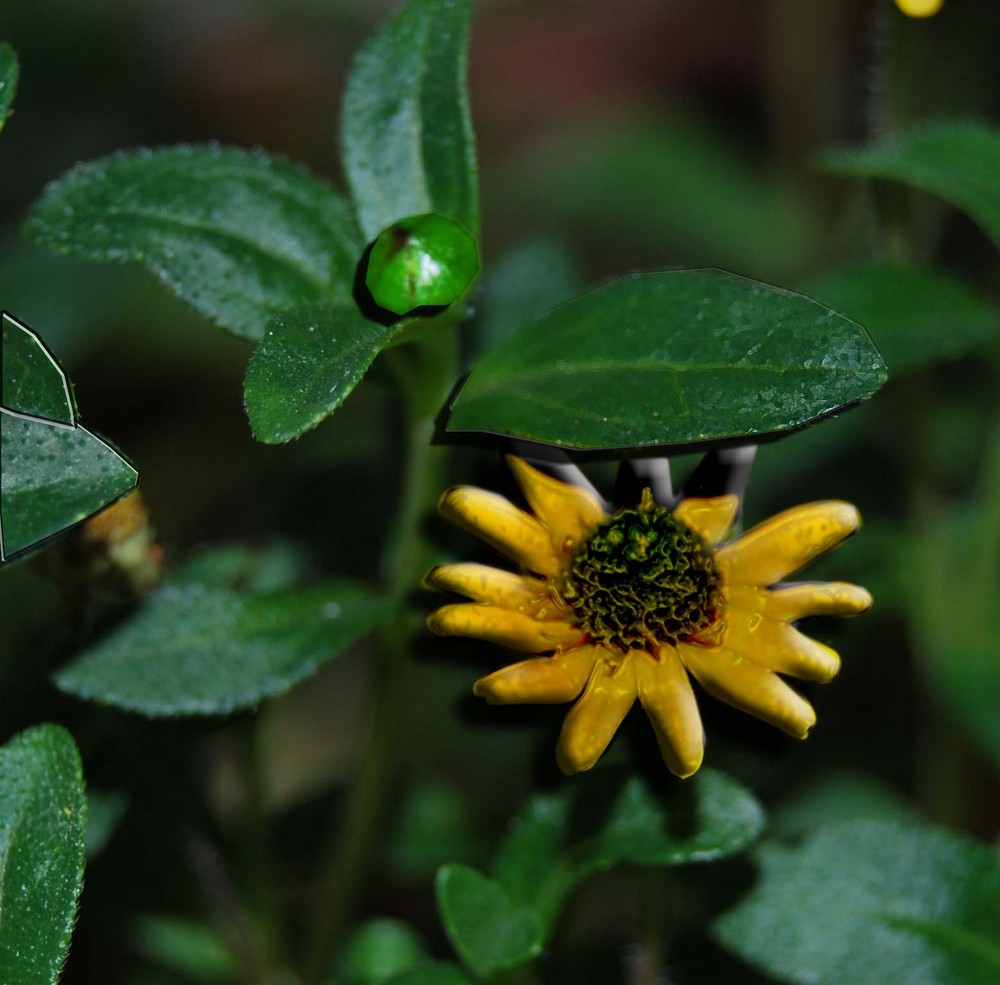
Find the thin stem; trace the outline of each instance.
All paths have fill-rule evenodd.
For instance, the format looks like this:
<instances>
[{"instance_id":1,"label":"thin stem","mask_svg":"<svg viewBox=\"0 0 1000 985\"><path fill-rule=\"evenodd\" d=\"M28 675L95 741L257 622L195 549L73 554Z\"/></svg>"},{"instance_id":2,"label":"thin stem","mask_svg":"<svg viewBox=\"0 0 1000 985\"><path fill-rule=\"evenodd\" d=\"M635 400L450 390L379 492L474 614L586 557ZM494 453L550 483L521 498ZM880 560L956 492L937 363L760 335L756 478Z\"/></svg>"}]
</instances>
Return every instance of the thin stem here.
<instances>
[{"instance_id":1,"label":"thin stem","mask_svg":"<svg viewBox=\"0 0 1000 985\"><path fill-rule=\"evenodd\" d=\"M454 318L440 316L409 344L384 353L398 380L406 421L406 464L401 505L384 551L383 568L390 598L395 602L395 614L376 632L373 651L372 691L364 753L343 824L335 836L320 881L320 892L305 976L306 985L320 985L325 981L333 951L367 878L382 834L396 767L396 742L405 710L409 669L409 643L414 627L414 615L406 603L406 596L419 582L428 565L429 549L419 529L440 491L446 450L431 446L435 417L457 374L457 342Z\"/></svg>"}]
</instances>

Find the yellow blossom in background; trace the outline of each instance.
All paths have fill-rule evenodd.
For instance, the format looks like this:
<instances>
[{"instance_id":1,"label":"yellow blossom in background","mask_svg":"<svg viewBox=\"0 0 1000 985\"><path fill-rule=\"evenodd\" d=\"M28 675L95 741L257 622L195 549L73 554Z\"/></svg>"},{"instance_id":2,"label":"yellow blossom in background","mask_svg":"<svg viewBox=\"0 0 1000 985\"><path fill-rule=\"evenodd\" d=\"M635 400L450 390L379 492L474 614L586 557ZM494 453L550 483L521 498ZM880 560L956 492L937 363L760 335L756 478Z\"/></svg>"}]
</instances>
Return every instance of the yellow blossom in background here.
<instances>
[{"instance_id":1,"label":"yellow blossom in background","mask_svg":"<svg viewBox=\"0 0 1000 985\"><path fill-rule=\"evenodd\" d=\"M896 4L899 10L906 15L915 18L924 18L932 16L939 12L943 6L944 0L896 0Z\"/></svg>"},{"instance_id":2,"label":"yellow blossom in background","mask_svg":"<svg viewBox=\"0 0 1000 985\"><path fill-rule=\"evenodd\" d=\"M721 543L737 517L737 496L683 500L674 511L656 505L648 488L639 505L608 516L593 493L550 477L517 458L507 458L533 513L527 513L497 494L466 485L446 491L439 504L442 514L518 564L517 573L474 563L446 564L430 571L427 586L464 595L473 601L442 606L429 616L428 627L438 635L478 637L536 656L505 667L475 682L474 692L492 704L576 702L566 716L557 747L558 766L567 774L590 769L604 751L637 698L650 718L666 765L680 778L695 774L703 759L704 736L690 677L712 695L803 739L816 720L812 706L779 675L826 682L839 671L839 655L795 629L794 621L810 615L854 615L871 607L867 590L845 583L808 583L773 586L858 530L860 518L854 506L833 500L786 510L729 543Z\"/></svg>"}]
</instances>

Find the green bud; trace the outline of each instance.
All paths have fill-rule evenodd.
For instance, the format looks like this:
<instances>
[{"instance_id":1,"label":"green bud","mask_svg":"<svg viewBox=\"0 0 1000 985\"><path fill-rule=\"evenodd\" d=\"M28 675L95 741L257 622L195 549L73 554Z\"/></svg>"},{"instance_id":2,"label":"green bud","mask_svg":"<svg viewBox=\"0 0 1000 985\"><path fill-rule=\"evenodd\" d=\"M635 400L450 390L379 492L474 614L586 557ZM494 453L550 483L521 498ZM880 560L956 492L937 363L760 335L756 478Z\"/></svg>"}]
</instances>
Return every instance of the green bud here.
<instances>
[{"instance_id":1,"label":"green bud","mask_svg":"<svg viewBox=\"0 0 1000 985\"><path fill-rule=\"evenodd\" d=\"M466 292L480 269L476 242L457 221L432 213L428 213L402 219L385 229L375 240L370 253L365 281L375 303L382 308L399 315L404 315L421 306L445 306L454 302Z\"/></svg>"}]
</instances>

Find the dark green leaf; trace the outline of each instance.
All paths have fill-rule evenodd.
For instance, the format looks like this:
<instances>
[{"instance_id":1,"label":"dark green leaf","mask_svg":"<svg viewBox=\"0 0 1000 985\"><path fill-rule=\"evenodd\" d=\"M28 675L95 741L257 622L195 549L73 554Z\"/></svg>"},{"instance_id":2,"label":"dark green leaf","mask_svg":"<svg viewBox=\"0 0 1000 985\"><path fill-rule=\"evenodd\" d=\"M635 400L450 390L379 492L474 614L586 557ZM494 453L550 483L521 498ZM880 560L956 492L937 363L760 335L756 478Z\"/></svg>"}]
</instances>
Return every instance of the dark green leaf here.
<instances>
[{"instance_id":1,"label":"dark green leaf","mask_svg":"<svg viewBox=\"0 0 1000 985\"><path fill-rule=\"evenodd\" d=\"M478 239L478 194L475 150L466 85L467 44L470 0L409 0L396 16L360 51L350 72L344 100L341 129L344 164L362 230L369 241L398 219L432 211L457 221Z\"/></svg>"},{"instance_id":2,"label":"dark green leaf","mask_svg":"<svg viewBox=\"0 0 1000 985\"><path fill-rule=\"evenodd\" d=\"M116 830L128 806L128 796L122 791L99 791L89 790L87 794L87 821L85 837L85 847L87 860L91 859L102 851Z\"/></svg>"},{"instance_id":3,"label":"dark green leaf","mask_svg":"<svg viewBox=\"0 0 1000 985\"><path fill-rule=\"evenodd\" d=\"M149 960L160 964L198 982L215 983L230 983L236 979L238 971L228 948L217 932L210 927L194 921L162 916L143 916L134 921L132 942L137 951Z\"/></svg>"},{"instance_id":4,"label":"dark green leaf","mask_svg":"<svg viewBox=\"0 0 1000 985\"><path fill-rule=\"evenodd\" d=\"M236 544L214 547L196 554L174 571L173 581L254 592L275 592L301 583L309 573L308 560L300 547L292 543L279 541L265 546L253 547L243 544Z\"/></svg>"},{"instance_id":5,"label":"dark green leaf","mask_svg":"<svg viewBox=\"0 0 1000 985\"><path fill-rule=\"evenodd\" d=\"M354 304L318 303L292 308L275 317L269 324L262 341L250 360L245 385L244 398L251 425L256 437L267 444L291 441L318 424L343 402L360 380L378 353L388 342L395 330L365 319Z\"/></svg>"},{"instance_id":6,"label":"dark green leaf","mask_svg":"<svg viewBox=\"0 0 1000 985\"><path fill-rule=\"evenodd\" d=\"M533 959L541 953L544 940L541 919L532 908L516 904L498 883L473 868L456 863L442 867L438 873L435 885L438 905L444 927L454 947L465 963L477 976L485 978L499 971L517 966Z\"/></svg>"},{"instance_id":7,"label":"dark green leaf","mask_svg":"<svg viewBox=\"0 0 1000 985\"><path fill-rule=\"evenodd\" d=\"M56 685L71 694L152 716L219 714L253 706L303 680L369 630L384 613L384 603L361 586L342 582L309 589L262 594L247 594L201 585L167 585L148 598L132 618L94 645L55 676Z\"/></svg>"},{"instance_id":8,"label":"dark green leaf","mask_svg":"<svg viewBox=\"0 0 1000 985\"><path fill-rule=\"evenodd\" d=\"M135 486L138 474L113 448L81 426L67 427L15 416L0 408L0 471L4 477L0 492L0 523L2 527L1 558L9 559L88 517Z\"/></svg>"},{"instance_id":9,"label":"dark green leaf","mask_svg":"<svg viewBox=\"0 0 1000 985\"><path fill-rule=\"evenodd\" d=\"M453 403L448 428L453 431L484 431L582 449L621 448L705 441L785 430L803 425L871 395L885 380L885 365L862 328L828 308L799 295L715 270L642 273L621 279L564 304L522 328L505 343L481 358Z\"/></svg>"},{"instance_id":10,"label":"dark green leaf","mask_svg":"<svg viewBox=\"0 0 1000 985\"><path fill-rule=\"evenodd\" d=\"M675 784L666 791L652 791L639 776L624 779L616 773L596 773L554 795L533 797L516 823L498 856L494 872L497 880L515 902L534 905L551 927L567 893L588 874L623 864L668 866L716 860L737 853L756 839L765 823L762 809L749 791L723 774L707 769L682 785Z\"/></svg>"},{"instance_id":11,"label":"dark green leaf","mask_svg":"<svg viewBox=\"0 0 1000 985\"><path fill-rule=\"evenodd\" d=\"M901 795L883 782L870 775L846 771L838 771L795 790L771 815L768 832L771 837L800 838L833 821L872 819L916 822L918 817L914 808L903 799Z\"/></svg>"},{"instance_id":12,"label":"dark green leaf","mask_svg":"<svg viewBox=\"0 0 1000 985\"><path fill-rule=\"evenodd\" d=\"M996 932L1000 922L1000 858L996 850L952 832L883 821L852 821L828 825L797 848L766 844L756 852L761 878L748 897L716 924L717 934L726 945L783 981L823 985L884 985L889 982L919 982L923 985L983 985L1000 980L1000 946Z\"/></svg>"},{"instance_id":13,"label":"dark green leaf","mask_svg":"<svg viewBox=\"0 0 1000 985\"><path fill-rule=\"evenodd\" d=\"M477 863L480 855L480 842L476 833L470 801L459 789L441 781L417 782L401 799L398 810L398 819L388 852L392 870L412 880L430 878L446 862Z\"/></svg>"},{"instance_id":14,"label":"dark green leaf","mask_svg":"<svg viewBox=\"0 0 1000 985\"><path fill-rule=\"evenodd\" d=\"M925 125L864 148L828 153L824 159L825 169L833 174L894 180L936 194L967 212L1000 246L1000 130L970 121L957 122L942 121Z\"/></svg>"},{"instance_id":15,"label":"dark green leaf","mask_svg":"<svg viewBox=\"0 0 1000 985\"><path fill-rule=\"evenodd\" d=\"M485 271L476 302L476 315L473 327L477 350L488 350L503 341L520 325L537 318L553 307L569 300L583 288L582 274L571 254L559 244L545 240L534 240L522 244L503 256Z\"/></svg>"},{"instance_id":16,"label":"dark green leaf","mask_svg":"<svg viewBox=\"0 0 1000 985\"><path fill-rule=\"evenodd\" d=\"M905 267L872 264L836 273L808 285L805 290L807 294L864 325L879 349L892 373L916 370L945 359L955 359L978 347L997 346L1000 342L1000 311L945 274Z\"/></svg>"},{"instance_id":17,"label":"dark green leaf","mask_svg":"<svg viewBox=\"0 0 1000 985\"><path fill-rule=\"evenodd\" d=\"M385 985L472 985L471 980L454 964L447 962L427 962L395 976L387 981Z\"/></svg>"},{"instance_id":18,"label":"dark green leaf","mask_svg":"<svg viewBox=\"0 0 1000 985\"><path fill-rule=\"evenodd\" d=\"M425 960L424 948L418 936L408 925L396 920L378 919L366 923L354 933L344 948L341 972L336 980L343 985L381 985L390 979L412 968Z\"/></svg>"},{"instance_id":19,"label":"dark green leaf","mask_svg":"<svg viewBox=\"0 0 1000 985\"><path fill-rule=\"evenodd\" d=\"M76 424L76 411L68 380L63 370L42 341L31 329L4 311L2 317L2 389L0 393L0 406L10 411L70 426Z\"/></svg>"},{"instance_id":20,"label":"dark green leaf","mask_svg":"<svg viewBox=\"0 0 1000 985\"><path fill-rule=\"evenodd\" d=\"M566 113L548 120L543 139L528 143L526 151L493 174L492 219L508 227L557 228L585 255L620 257L632 267L669 263L730 268L759 278L787 278L804 269L814 269L830 238L814 197L810 198L781 176L781 172L749 154L746 146L725 123L712 131L701 122L667 114L660 103L654 113L630 113L617 106L604 116L566 122Z\"/></svg>"},{"instance_id":21,"label":"dark green leaf","mask_svg":"<svg viewBox=\"0 0 1000 985\"><path fill-rule=\"evenodd\" d=\"M13 49L7 43L0 43L0 129L1 131L11 111L11 107L15 96L19 72L17 56Z\"/></svg>"},{"instance_id":22,"label":"dark green leaf","mask_svg":"<svg viewBox=\"0 0 1000 985\"><path fill-rule=\"evenodd\" d=\"M0 955L0 981L22 985L53 985L57 982L68 948L83 880L86 809L80 760L73 740L65 730L55 725L42 725L26 731L0 749Z\"/></svg>"},{"instance_id":23,"label":"dark green leaf","mask_svg":"<svg viewBox=\"0 0 1000 985\"><path fill-rule=\"evenodd\" d=\"M260 338L271 315L295 304L322 299L350 300L354 273L363 248L346 205L331 188L299 168L261 153L229 148L182 146L124 153L79 166L49 185L33 209L24 232L35 244L93 261L140 261L178 295L220 325L243 337Z\"/></svg>"}]
</instances>

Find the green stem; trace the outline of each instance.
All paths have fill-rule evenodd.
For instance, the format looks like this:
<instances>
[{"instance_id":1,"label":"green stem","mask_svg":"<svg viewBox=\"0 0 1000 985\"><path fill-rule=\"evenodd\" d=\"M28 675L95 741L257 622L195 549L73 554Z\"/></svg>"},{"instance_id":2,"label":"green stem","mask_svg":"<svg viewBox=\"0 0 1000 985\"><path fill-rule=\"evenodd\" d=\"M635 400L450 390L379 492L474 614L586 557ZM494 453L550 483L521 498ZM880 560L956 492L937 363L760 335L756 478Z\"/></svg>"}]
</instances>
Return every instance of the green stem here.
<instances>
[{"instance_id":1,"label":"green stem","mask_svg":"<svg viewBox=\"0 0 1000 985\"><path fill-rule=\"evenodd\" d=\"M406 469L400 508L384 554L384 569L389 595L396 604L394 616L376 632L373 650L372 690L364 752L344 820L333 842L322 874L314 930L306 965L305 985L322 985L326 980L333 951L370 872L383 829L393 787L400 722L405 713L410 660L409 645L414 628L414 615L406 603L406 595L418 584L429 563L429 548L419 529L441 490L446 450L431 445L437 414L457 374L457 343L455 319L447 313L426 326L409 344L384 353L396 375L406 416Z\"/></svg>"}]
</instances>

